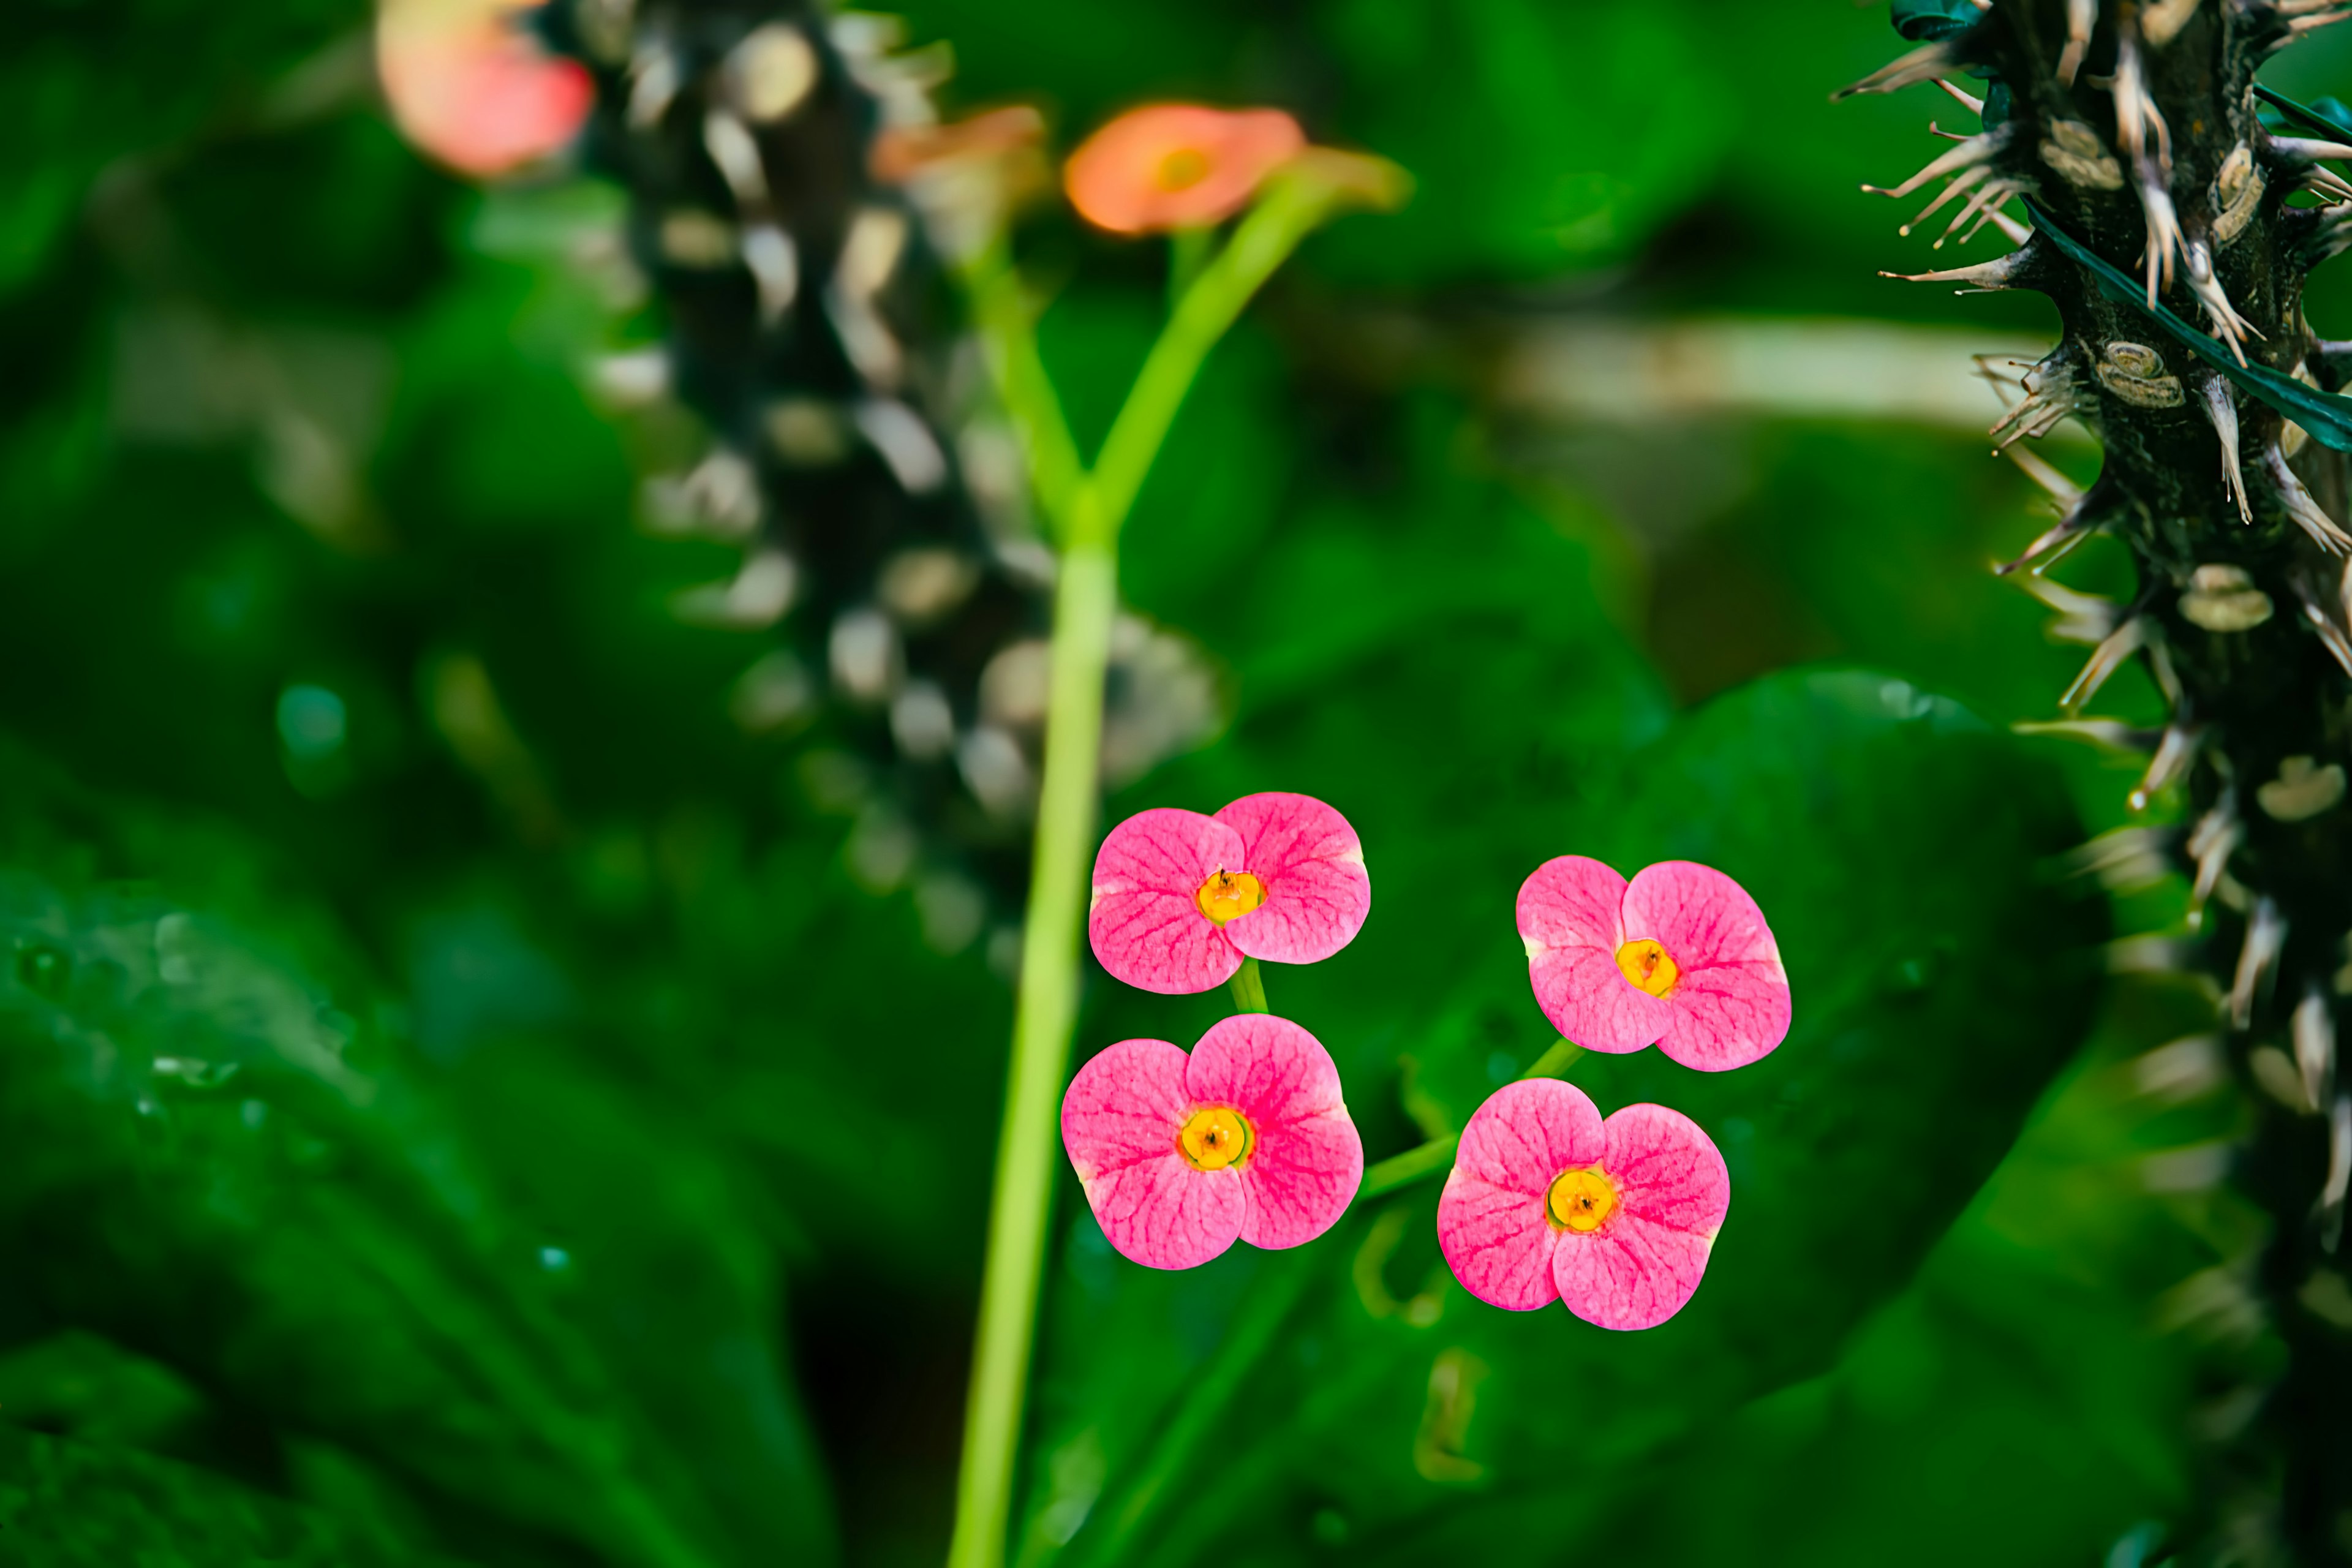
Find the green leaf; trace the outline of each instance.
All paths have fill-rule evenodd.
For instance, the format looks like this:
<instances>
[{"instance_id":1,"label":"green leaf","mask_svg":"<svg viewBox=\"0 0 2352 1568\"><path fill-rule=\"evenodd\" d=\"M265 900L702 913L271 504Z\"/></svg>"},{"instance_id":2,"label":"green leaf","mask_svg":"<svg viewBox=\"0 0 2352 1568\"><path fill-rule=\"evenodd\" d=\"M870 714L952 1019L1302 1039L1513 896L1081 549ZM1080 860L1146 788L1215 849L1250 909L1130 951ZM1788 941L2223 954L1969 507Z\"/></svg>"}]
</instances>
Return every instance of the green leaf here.
<instances>
[{"instance_id":1,"label":"green leaf","mask_svg":"<svg viewBox=\"0 0 2352 1568\"><path fill-rule=\"evenodd\" d=\"M2037 229L2047 234L2065 256L2088 270L2101 293L2147 319L2248 394L2294 420L2322 444L2341 451L2352 451L2352 398L2324 392L2259 363L2241 364L2225 344L2189 325L2163 304L2148 305L2145 287L2068 234L2044 208L2028 197L2026 204Z\"/></svg>"},{"instance_id":2,"label":"green leaf","mask_svg":"<svg viewBox=\"0 0 2352 1568\"><path fill-rule=\"evenodd\" d=\"M13 1568L240 1568L262 1563L293 1568L389 1568L394 1564L450 1563L452 1560L411 1551L387 1552L323 1510L300 1508L205 1469L142 1453L0 1426L0 1542Z\"/></svg>"},{"instance_id":3,"label":"green leaf","mask_svg":"<svg viewBox=\"0 0 2352 1568\"><path fill-rule=\"evenodd\" d=\"M1452 818L1423 819L1422 845L1364 830L1379 897L1360 946L1389 938L1381 963L1266 971L1272 1005L1333 1047L1373 1159L1413 1141L1383 1110L1374 1058L1412 1055L1414 1090L1455 1124L1548 1043L1509 912L1518 879L1550 854L1593 853L1628 872L1658 858L1698 858L1738 877L1772 919L1796 993L1796 1027L1763 1063L1719 1076L1688 1072L1654 1052L1580 1058L1570 1074L1605 1110L1649 1100L1691 1113L1717 1138L1733 1173L1732 1212L1699 1294L1674 1321L1643 1334L1610 1335L1557 1309L1516 1315L1484 1307L1454 1285L1434 1247L1435 1183L1360 1210L1314 1245L1279 1255L1240 1247L1202 1270L1160 1275L1117 1258L1079 1206L1055 1288L1025 1559L1175 1564L1207 1558L1210 1542L1254 1542L1248 1561L1275 1561L1344 1543L1349 1562L1553 1560L1570 1555L1604 1520L1612 1480L1750 1398L1820 1373L1866 1311L1896 1290L2008 1146L2027 1109L2082 1036L2098 993L2105 907L2036 869L2080 832L2050 769L1953 704L1878 674L1847 671L1777 676L1717 700L1629 759L1595 756L1555 786L1543 824L1465 798ZM1454 984L1438 990L1401 953L1398 939L1446 951ZM1412 721L1391 714L1391 771L1420 765Z\"/></svg>"},{"instance_id":4,"label":"green leaf","mask_svg":"<svg viewBox=\"0 0 2352 1568\"><path fill-rule=\"evenodd\" d=\"M1891 19L1896 32L1908 41L1922 43L1948 37L1969 29L1985 15L1971 0L1895 0L1891 7Z\"/></svg>"},{"instance_id":5,"label":"green leaf","mask_svg":"<svg viewBox=\"0 0 2352 1568\"><path fill-rule=\"evenodd\" d=\"M0 872L0 1138L16 1152L0 1173L0 1271L46 1321L84 1328L205 1391L213 1408L187 1419L169 1380L113 1375L115 1411L58 1405L60 1377L0 1362L0 1377L33 1375L77 1430L141 1434L226 1465L236 1455L188 1432L214 1420L284 1445L316 1488L418 1522L421 1541L502 1563L592 1562L675 1568L828 1556L832 1531L811 1445L775 1343L776 1285L763 1233L724 1198L727 1183L675 1128L580 1069L481 1044L459 1083L421 1084L394 1047L400 1017L344 961L316 967L329 921L297 910L289 944L155 894L90 885L85 848L45 824L40 772L12 752L7 770L20 787L0 809L0 857L58 868ZM181 853L205 837L179 828Z\"/></svg>"}]
</instances>

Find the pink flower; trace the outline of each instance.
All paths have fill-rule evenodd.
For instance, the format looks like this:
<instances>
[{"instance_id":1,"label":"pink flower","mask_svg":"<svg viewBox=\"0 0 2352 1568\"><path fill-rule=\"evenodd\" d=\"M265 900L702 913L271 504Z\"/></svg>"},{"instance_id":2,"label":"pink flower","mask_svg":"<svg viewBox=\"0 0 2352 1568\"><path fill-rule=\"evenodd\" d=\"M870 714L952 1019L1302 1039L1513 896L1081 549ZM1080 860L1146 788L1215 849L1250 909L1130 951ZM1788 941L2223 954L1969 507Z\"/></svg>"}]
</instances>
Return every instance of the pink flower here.
<instances>
[{"instance_id":1,"label":"pink flower","mask_svg":"<svg viewBox=\"0 0 2352 1568\"><path fill-rule=\"evenodd\" d=\"M1271 1015L1244 1013L1213 1025L1190 1054L1160 1039L1130 1039L1110 1046L1082 1066L1066 1094L1061 1119L1066 1147L1108 1240L1127 1258L1149 1267L1183 1269L1219 1257L1238 1238L1267 1249L1295 1247L1321 1235L1346 1211L1364 1171L1361 1142L1344 1105L1338 1070L1325 1048L1301 1026Z\"/></svg>"},{"instance_id":2,"label":"pink flower","mask_svg":"<svg viewBox=\"0 0 2352 1568\"><path fill-rule=\"evenodd\" d=\"M1318 962L1341 950L1361 928L1369 910L1370 886L1360 839L1342 816L1322 802L1293 793L1245 795L1212 816L1169 808L1148 810L1123 822L1104 839L1094 868L1088 930L1094 952L1109 973L1132 985L1165 994L1208 991L1232 978L1245 956L1292 963Z\"/></svg>"},{"instance_id":3,"label":"pink flower","mask_svg":"<svg viewBox=\"0 0 2352 1568\"><path fill-rule=\"evenodd\" d=\"M1444 1256L1465 1289L1491 1305L1531 1311L1558 1299L1584 1321L1612 1331L1652 1328L1675 1314L1694 1294L1727 1209L1730 1184L1720 1154L1702 1129L1679 1112L1654 1104L1627 1105L1603 1121L1589 1096L1565 1082L1540 1079L1514 1082L1498 1090L1469 1119L1440 1202L1437 1228Z\"/></svg>"},{"instance_id":4,"label":"pink flower","mask_svg":"<svg viewBox=\"0 0 2352 1568\"><path fill-rule=\"evenodd\" d=\"M1655 1043L1672 1059L1699 1070L1720 1071L1749 1064L1772 1051L1787 1035L1791 1020L1790 989L1773 936L1755 901L1730 877L1686 860L1647 866L1629 883L1608 866L1589 858L1567 855L1543 864L1524 882L1517 900L1517 920L1538 1005L1561 1035L1591 1050L1622 1054Z\"/></svg>"},{"instance_id":5,"label":"pink flower","mask_svg":"<svg viewBox=\"0 0 2352 1568\"><path fill-rule=\"evenodd\" d=\"M473 176L501 174L551 154L572 141L593 107L593 83L579 63L550 57L528 30L527 15L540 0L380 0L375 39L378 70L395 121L411 142L453 168Z\"/></svg>"}]
</instances>

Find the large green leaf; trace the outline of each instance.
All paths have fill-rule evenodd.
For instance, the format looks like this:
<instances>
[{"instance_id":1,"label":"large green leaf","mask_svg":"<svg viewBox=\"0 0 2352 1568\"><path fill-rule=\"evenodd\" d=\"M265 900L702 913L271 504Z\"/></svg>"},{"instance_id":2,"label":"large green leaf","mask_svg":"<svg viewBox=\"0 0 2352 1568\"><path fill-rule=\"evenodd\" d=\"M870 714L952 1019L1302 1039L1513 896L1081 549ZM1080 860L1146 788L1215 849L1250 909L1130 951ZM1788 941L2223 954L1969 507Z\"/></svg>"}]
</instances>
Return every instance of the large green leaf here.
<instances>
[{"instance_id":1,"label":"large green leaf","mask_svg":"<svg viewBox=\"0 0 2352 1568\"><path fill-rule=\"evenodd\" d=\"M172 1384L124 1376L113 1412L76 1415L77 1426L149 1430L175 1451L207 1448L190 1423L244 1436L200 1454L222 1465L257 1445L323 1500L413 1521L412 1540L507 1563L597 1562L680 1568L829 1556L831 1528L809 1438L780 1363L772 1252L692 1142L657 1116L624 1113L622 1097L578 1063L553 1066L517 1047L482 1051L455 1085L421 1080L398 1046L404 1017L349 963L315 964L334 944L315 910L288 922L281 942L167 898L92 880L89 852L26 804L47 783L20 752L4 757L16 788L1 817L0 935L0 1138L14 1152L0 1174L0 1275L11 1335L71 1326L100 1334L202 1390L210 1412L177 1420Z\"/></svg>"},{"instance_id":2,"label":"large green leaf","mask_svg":"<svg viewBox=\"0 0 2352 1568\"><path fill-rule=\"evenodd\" d=\"M1454 1125L1546 1044L1509 913L1517 877L1552 853L1591 852L1629 871L1655 858L1699 858L1738 876L1772 918L1796 991L1797 1026L1777 1054L1737 1073L1697 1075L1651 1053L1580 1060L1573 1076L1605 1109L1652 1100L1691 1113L1717 1137L1733 1173L1732 1212L1699 1295L1672 1323L1643 1334L1611 1335L1555 1309L1522 1316L1486 1309L1450 1282L1433 1245L1434 1184L1367 1205L1318 1242L1286 1255L1236 1251L1191 1274L1154 1274L1116 1258L1079 1206L1055 1287L1026 1556L1084 1563L1289 1562L1323 1545L1352 1561L1533 1561L1567 1553L1606 1513L1609 1479L1739 1403L1820 1372L1866 1310L1896 1289L2008 1145L2028 1107L2081 1037L2095 996L2105 909L2039 869L2080 832L2051 772L1957 706L1879 674L1829 672L1779 676L1719 699L1622 763L1601 755L1553 782L1548 818L1529 823L1499 777L1494 813L1467 799L1415 843L1364 829L1379 897L1360 947L1381 946L1383 963L1271 972L1272 1002L1333 1046L1375 1159L1411 1139L1383 1111L1377 1058L1412 1055L1412 1101L1423 1119ZM1282 738L1261 738L1256 787L1312 786ZM1422 766L1413 715L1391 722L1391 771ZM1423 942L1449 953L1447 985L1395 955ZM1123 1005L1118 1033L1136 1033L1139 1005Z\"/></svg>"}]
</instances>

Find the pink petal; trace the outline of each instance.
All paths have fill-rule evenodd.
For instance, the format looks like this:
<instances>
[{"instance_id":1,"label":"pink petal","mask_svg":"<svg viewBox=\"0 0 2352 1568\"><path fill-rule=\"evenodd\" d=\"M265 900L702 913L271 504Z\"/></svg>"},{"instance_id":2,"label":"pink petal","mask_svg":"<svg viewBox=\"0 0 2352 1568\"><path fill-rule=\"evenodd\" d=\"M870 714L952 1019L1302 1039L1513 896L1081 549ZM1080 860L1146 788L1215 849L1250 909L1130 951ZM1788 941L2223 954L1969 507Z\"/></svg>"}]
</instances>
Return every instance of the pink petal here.
<instances>
[{"instance_id":1,"label":"pink petal","mask_svg":"<svg viewBox=\"0 0 2352 1568\"><path fill-rule=\"evenodd\" d=\"M1560 947L1545 950L1529 959L1530 978L1538 1003L1549 1020L1568 1039L1589 1049L1614 1054L1639 1050L1659 1040L1673 1025L1674 1016L1669 1002L1633 986L1618 965L1613 951L1592 947Z\"/></svg>"},{"instance_id":2,"label":"pink petal","mask_svg":"<svg viewBox=\"0 0 2352 1568\"><path fill-rule=\"evenodd\" d=\"M1507 1084L1475 1112L1464 1131L1439 1207L1438 1228L1442 1252L1464 1288L1489 1304L1515 1310L1533 1310L1558 1298L1551 1257L1561 1231L1551 1225L1545 1210L1551 1184L1563 1171L1599 1163L1606 1147L1600 1114L1583 1091L1552 1079Z\"/></svg>"},{"instance_id":3,"label":"pink petal","mask_svg":"<svg viewBox=\"0 0 2352 1568\"><path fill-rule=\"evenodd\" d=\"M1532 1310L1559 1300L1551 1260L1559 1234L1545 1214L1545 1199L1502 1188L1471 1174L1458 1163L1449 1176L1439 1203L1438 1228L1442 1252L1457 1279L1470 1293L1490 1305L1510 1310Z\"/></svg>"},{"instance_id":4,"label":"pink petal","mask_svg":"<svg viewBox=\"0 0 2352 1568\"><path fill-rule=\"evenodd\" d=\"M1559 1298L1573 1314L1603 1329L1625 1331L1652 1328L1674 1316L1696 1290L1711 1245L1706 1239L1635 1218L1613 1216L1598 1230L1583 1234L1564 1230L1552 1258L1553 1280Z\"/></svg>"},{"instance_id":5,"label":"pink petal","mask_svg":"<svg viewBox=\"0 0 2352 1568\"><path fill-rule=\"evenodd\" d=\"M1154 1161L1175 1151L1178 1133L1196 1103L1186 1087L1188 1054L1169 1041L1132 1038L1111 1045L1083 1064L1066 1091L1060 1118L1066 1149L1081 1181L1087 1184L1129 1166Z\"/></svg>"},{"instance_id":6,"label":"pink petal","mask_svg":"<svg viewBox=\"0 0 2352 1568\"><path fill-rule=\"evenodd\" d=\"M1327 1050L1303 1026L1268 1014L1236 1014L1213 1023L1195 1046L1186 1068L1185 1089L1192 1104L1230 1105L1261 1131L1344 1110L1340 1076Z\"/></svg>"},{"instance_id":7,"label":"pink petal","mask_svg":"<svg viewBox=\"0 0 2352 1568\"><path fill-rule=\"evenodd\" d=\"M1668 861L1643 868L1625 889L1622 907L1625 939L1659 941L1682 973L1723 963L1767 963L1777 966L1780 958L1773 937L1756 901L1731 877L1694 861Z\"/></svg>"},{"instance_id":8,"label":"pink petal","mask_svg":"<svg viewBox=\"0 0 2352 1568\"><path fill-rule=\"evenodd\" d=\"M1606 1151L1601 1163L1617 1190L1620 1210L1659 1225L1714 1238L1727 1213L1729 1184L1727 1165L1707 1133L1687 1116L1665 1107L1640 1102L1622 1108L1603 1122Z\"/></svg>"},{"instance_id":9,"label":"pink petal","mask_svg":"<svg viewBox=\"0 0 2352 1568\"><path fill-rule=\"evenodd\" d=\"M1364 1168L1362 1143L1351 1119L1343 1109L1277 1126L1256 1128L1253 1150L1240 1168L1250 1203L1240 1230L1241 1238L1261 1247L1274 1249L1297 1246L1324 1233L1345 1213L1360 1187Z\"/></svg>"},{"instance_id":10,"label":"pink petal","mask_svg":"<svg viewBox=\"0 0 2352 1568\"><path fill-rule=\"evenodd\" d=\"M1192 1053L1184 1084L1192 1103L1231 1106L1251 1122L1252 1151L1239 1167L1251 1203L1240 1235L1255 1245L1270 1248L1294 1247L1322 1234L1345 1212L1360 1184L1364 1163L1360 1141L1343 1102L1339 1073L1326 1049L1304 1027L1272 1015L1235 1015L1213 1025Z\"/></svg>"},{"instance_id":11,"label":"pink petal","mask_svg":"<svg viewBox=\"0 0 2352 1568\"><path fill-rule=\"evenodd\" d=\"M1217 820L1234 828L1244 841L1241 868L1260 879L1266 897L1262 907L1230 922L1224 933L1244 953L1275 962L1304 963L1328 958L1349 943L1363 925L1369 910L1370 884L1360 837L1338 811L1312 796L1268 792L1241 798L1217 813Z\"/></svg>"},{"instance_id":12,"label":"pink petal","mask_svg":"<svg viewBox=\"0 0 2352 1568\"><path fill-rule=\"evenodd\" d=\"M1666 1000L1674 1017L1658 1043L1664 1053L1681 1065L1705 1071L1721 1071L1746 1066L1772 1052L1785 1038L1791 1024L1791 997L1784 970L1777 963L1722 964L1684 973Z\"/></svg>"},{"instance_id":13,"label":"pink petal","mask_svg":"<svg viewBox=\"0 0 2352 1568\"><path fill-rule=\"evenodd\" d=\"M1517 927L1532 958L1542 949L1596 948L1612 955L1624 942L1620 906L1628 883L1609 866L1585 856L1562 856L1542 864L1525 880L1517 897Z\"/></svg>"},{"instance_id":14,"label":"pink petal","mask_svg":"<svg viewBox=\"0 0 2352 1568\"><path fill-rule=\"evenodd\" d=\"M1097 1221L1114 1247L1137 1263L1161 1268L1190 1268L1221 1255L1239 1236L1249 1205L1238 1171L1198 1171L1176 1149L1176 1136L1196 1104L1183 1085L1189 1059L1181 1049L1164 1040L1126 1040L1108 1047L1082 1066L1065 1095L1061 1121L1065 1143Z\"/></svg>"},{"instance_id":15,"label":"pink petal","mask_svg":"<svg viewBox=\"0 0 2352 1568\"><path fill-rule=\"evenodd\" d=\"M1562 1300L1576 1315L1606 1329L1629 1330L1654 1327L1677 1312L1698 1287L1715 1237L1727 1211L1729 1183L1723 1159L1707 1135L1685 1116L1664 1107L1640 1103L1622 1109L1604 1123L1606 1152L1601 1165L1617 1189L1617 1205L1599 1228L1590 1233L1564 1232L1553 1260L1553 1277Z\"/></svg>"},{"instance_id":16,"label":"pink petal","mask_svg":"<svg viewBox=\"0 0 2352 1568\"><path fill-rule=\"evenodd\" d=\"M1134 1262L1155 1268L1183 1269L1205 1263L1227 1251L1241 1234L1251 1206L1239 1169L1230 1166L1215 1171L1198 1170L1173 1149L1156 1161L1129 1165L1086 1184L1087 1198L1106 1237L1117 1250Z\"/></svg>"},{"instance_id":17,"label":"pink petal","mask_svg":"<svg viewBox=\"0 0 2352 1568\"><path fill-rule=\"evenodd\" d=\"M1129 984L1160 994L1186 994L1209 990L1225 983L1239 969L1243 955L1196 904L1199 889L1218 869L1242 870L1243 845L1240 834L1214 818L1186 811L1160 807L1138 814L1112 830L1097 851L1087 931L1094 952L1108 972Z\"/></svg>"}]
</instances>

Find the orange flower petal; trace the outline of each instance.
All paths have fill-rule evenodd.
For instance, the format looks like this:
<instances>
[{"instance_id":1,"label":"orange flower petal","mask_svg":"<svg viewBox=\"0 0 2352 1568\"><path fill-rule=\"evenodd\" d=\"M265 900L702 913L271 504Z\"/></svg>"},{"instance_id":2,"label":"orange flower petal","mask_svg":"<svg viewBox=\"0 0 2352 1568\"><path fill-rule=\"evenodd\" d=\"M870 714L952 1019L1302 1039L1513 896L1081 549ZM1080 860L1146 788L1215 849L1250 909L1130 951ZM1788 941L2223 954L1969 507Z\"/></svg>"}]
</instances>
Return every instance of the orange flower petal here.
<instances>
[{"instance_id":1,"label":"orange flower petal","mask_svg":"<svg viewBox=\"0 0 2352 1568\"><path fill-rule=\"evenodd\" d=\"M1267 175L1299 153L1307 146L1303 132L1289 114L1271 110L1227 111L1199 105L1164 104L1133 110L1100 128L1075 152L1065 169L1066 189L1074 206L1090 223L1115 233L1134 234L1208 226L1223 220L1247 204Z\"/></svg>"}]
</instances>

